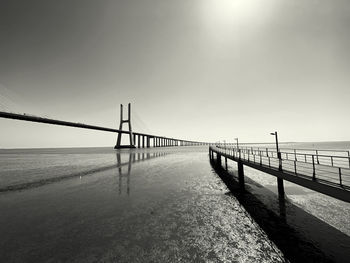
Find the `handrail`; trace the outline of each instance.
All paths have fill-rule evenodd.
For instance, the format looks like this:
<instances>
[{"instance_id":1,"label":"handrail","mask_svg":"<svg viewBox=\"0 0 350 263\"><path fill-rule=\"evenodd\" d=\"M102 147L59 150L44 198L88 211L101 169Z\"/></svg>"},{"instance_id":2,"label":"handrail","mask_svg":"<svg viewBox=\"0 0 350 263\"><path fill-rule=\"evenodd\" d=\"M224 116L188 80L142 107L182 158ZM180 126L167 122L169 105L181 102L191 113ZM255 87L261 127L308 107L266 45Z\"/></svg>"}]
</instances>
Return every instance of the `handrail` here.
<instances>
[{"instance_id":1,"label":"handrail","mask_svg":"<svg viewBox=\"0 0 350 263\"><path fill-rule=\"evenodd\" d=\"M324 154L318 154L322 151L331 153L331 150L322 150L314 149L316 154L310 153L301 153L299 149L290 149L290 152L280 151L282 158L284 155L286 160L291 160L302 161L306 163L310 163L312 158L315 158L316 163L320 165L333 166L331 167L337 166L333 163L341 164L341 168L350 168L350 155L349 151L345 151L340 150L335 152L342 152L347 153L348 156L333 155L329 154L328 155ZM236 150L236 152L238 148L242 153L259 155L268 157L272 157L277 156L277 150L269 148L239 147L240 148L234 147L226 147L227 149L232 149ZM218 147L225 148L225 147L221 145L217 145Z\"/></svg>"},{"instance_id":2,"label":"handrail","mask_svg":"<svg viewBox=\"0 0 350 263\"><path fill-rule=\"evenodd\" d=\"M350 161L349 157L340 156L307 154L298 154L306 157L303 159L291 159L283 158L283 154L279 159L277 156L268 155L269 151L266 155L262 154L263 151L254 151L233 147L226 147L220 145L210 146L211 150L215 148L223 154L231 156L238 159L275 169L279 168L279 161L281 158L281 170L291 172L297 176L306 176L313 180L318 180L337 185L339 187L350 189L350 165L344 168L344 163L339 162L336 158L346 159ZM319 162L321 157L325 157L330 159L330 163L331 165Z\"/></svg>"}]
</instances>

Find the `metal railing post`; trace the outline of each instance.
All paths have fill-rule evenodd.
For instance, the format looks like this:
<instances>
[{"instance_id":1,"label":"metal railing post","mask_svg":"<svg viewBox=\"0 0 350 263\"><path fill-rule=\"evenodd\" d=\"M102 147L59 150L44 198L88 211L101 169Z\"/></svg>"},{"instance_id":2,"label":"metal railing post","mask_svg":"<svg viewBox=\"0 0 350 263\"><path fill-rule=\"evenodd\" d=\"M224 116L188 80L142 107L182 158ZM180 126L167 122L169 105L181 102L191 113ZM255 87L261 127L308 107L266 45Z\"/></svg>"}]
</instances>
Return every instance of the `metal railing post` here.
<instances>
[{"instance_id":1,"label":"metal railing post","mask_svg":"<svg viewBox=\"0 0 350 263\"><path fill-rule=\"evenodd\" d=\"M312 159L313 171L313 180L315 180L316 179L315 174L316 174L315 171L315 166L314 159L314 155L312 155Z\"/></svg>"},{"instance_id":2,"label":"metal railing post","mask_svg":"<svg viewBox=\"0 0 350 263\"><path fill-rule=\"evenodd\" d=\"M262 155L260 150L260 165L262 165Z\"/></svg>"},{"instance_id":3,"label":"metal railing post","mask_svg":"<svg viewBox=\"0 0 350 263\"><path fill-rule=\"evenodd\" d=\"M340 184L342 187L342 180L341 173L341 169L339 166L339 178Z\"/></svg>"},{"instance_id":4,"label":"metal railing post","mask_svg":"<svg viewBox=\"0 0 350 263\"><path fill-rule=\"evenodd\" d=\"M294 161L294 169L296 175L297 173L296 161Z\"/></svg>"}]
</instances>

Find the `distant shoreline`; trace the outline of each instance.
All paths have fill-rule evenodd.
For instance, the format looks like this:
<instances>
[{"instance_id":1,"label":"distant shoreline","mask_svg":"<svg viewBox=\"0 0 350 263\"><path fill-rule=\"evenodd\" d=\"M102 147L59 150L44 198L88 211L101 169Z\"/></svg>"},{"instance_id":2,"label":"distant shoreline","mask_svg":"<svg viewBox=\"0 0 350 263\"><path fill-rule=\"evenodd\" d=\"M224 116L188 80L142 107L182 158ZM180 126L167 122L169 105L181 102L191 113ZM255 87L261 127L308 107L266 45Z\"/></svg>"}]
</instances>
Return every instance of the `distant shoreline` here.
<instances>
[{"instance_id":1,"label":"distant shoreline","mask_svg":"<svg viewBox=\"0 0 350 263\"><path fill-rule=\"evenodd\" d=\"M82 149L113 149L114 145L109 145L111 146L98 146L76 147L70 147L66 146L62 147L42 147L20 148L1 148L0 146L0 151L22 150L51 150L58 149L62 150L69 149L77 149L75 150ZM349 143L350 145L350 140L348 141L313 141L291 142L279 142L280 145L295 144L313 144L334 143ZM238 144L242 146L247 145L275 145L275 142L241 142L243 143ZM164 148L162 147L151 147L147 149ZM226 142L226 144L232 144L236 145L236 143L230 142ZM202 147L207 147L207 145L203 145ZM191 146L183 146L184 147L193 147ZM201 147L199 146L193 146L194 147ZM220 144L224 144L223 142Z\"/></svg>"}]
</instances>

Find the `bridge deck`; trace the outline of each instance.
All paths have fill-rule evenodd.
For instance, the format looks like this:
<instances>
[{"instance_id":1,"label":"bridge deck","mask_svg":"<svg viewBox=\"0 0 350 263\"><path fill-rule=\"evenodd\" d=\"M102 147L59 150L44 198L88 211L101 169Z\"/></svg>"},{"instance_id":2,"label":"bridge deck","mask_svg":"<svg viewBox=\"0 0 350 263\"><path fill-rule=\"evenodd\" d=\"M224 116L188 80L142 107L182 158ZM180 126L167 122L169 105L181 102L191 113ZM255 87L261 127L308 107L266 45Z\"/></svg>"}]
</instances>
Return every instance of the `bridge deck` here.
<instances>
[{"instance_id":1,"label":"bridge deck","mask_svg":"<svg viewBox=\"0 0 350 263\"><path fill-rule=\"evenodd\" d=\"M131 132L112 128L98 126L72 122L65 121L43 117L25 114L20 114L0 111L0 118L19 120L32 122L49 124L53 125L73 127L78 128L94 130L117 133L129 134ZM181 146L204 145L210 145L210 143L206 142L193 141L189 140L185 140L156 135L137 132L133 132L133 135L139 137L138 144L145 147L147 143L139 138L143 137L147 137L149 139L163 139L158 142L154 142L154 146L160 147L161 146ZM181 144L178 143L181 142Z\"/></svg>"},{"instance_id":2,"label":"bridge deck","mask_svg":"<svg viewBox=\"0 0 350 263\"><path fill-rule=\"evenodd\" d=\"M273 157L268 154L264 156L253 151L246 152L238 150L234 148L216 146L212 146L208 149L222 156L237 162L239 161L247 166L264 172L280 178L297 184L350 203L350 169L348 168L333 165L319 164L315 161L317 156L313 156L314 162L309 163L305 161L305 157L301 160L291 160L282 157L282 170L279 170L279 159L277 158L277 154Z\"/></svg>"}]
</instances>

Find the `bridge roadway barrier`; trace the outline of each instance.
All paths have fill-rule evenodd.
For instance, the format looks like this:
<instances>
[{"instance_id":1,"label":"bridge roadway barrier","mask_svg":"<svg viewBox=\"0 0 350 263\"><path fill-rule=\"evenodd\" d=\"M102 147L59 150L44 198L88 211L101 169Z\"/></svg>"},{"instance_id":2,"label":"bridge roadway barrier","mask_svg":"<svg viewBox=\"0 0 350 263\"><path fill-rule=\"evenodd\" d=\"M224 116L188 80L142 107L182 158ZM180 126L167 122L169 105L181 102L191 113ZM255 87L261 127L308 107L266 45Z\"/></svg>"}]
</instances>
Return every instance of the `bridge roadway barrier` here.
<instances>
[{"instance_id":1,"label":"bridge roadway barrier","mask_svg":"<svg viewBox=\"0 0 350 263\"><path fill-rule=\"evenodd\" d=\"M214 155L216 156L217 164L221 166L221 157L225 158L225 167L227 170L227 159L237 162L238 168L238 175L240 184L244 189L244 165L277 177L278 192L280 197L284 198L284 191L283 180L285 180L341 200L343 201L350 202L350 169L347 165L349 158L346 154L346 151L334 151L335 155L318 154L324 150L318 150L314 153L301 153L301 150L290 150L289 152L294 153L290 156L287 156L281 152L279 159L278 154L272 150L264 150L258 151L252 148L247 149L242 148L218 146L209 146L209 155L211 159L215 159ZM341 154L338 152L345 152Z\"/></svg>"}]
</instances>

